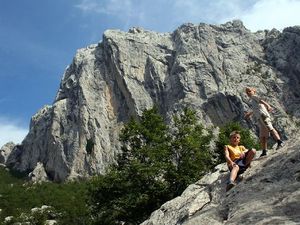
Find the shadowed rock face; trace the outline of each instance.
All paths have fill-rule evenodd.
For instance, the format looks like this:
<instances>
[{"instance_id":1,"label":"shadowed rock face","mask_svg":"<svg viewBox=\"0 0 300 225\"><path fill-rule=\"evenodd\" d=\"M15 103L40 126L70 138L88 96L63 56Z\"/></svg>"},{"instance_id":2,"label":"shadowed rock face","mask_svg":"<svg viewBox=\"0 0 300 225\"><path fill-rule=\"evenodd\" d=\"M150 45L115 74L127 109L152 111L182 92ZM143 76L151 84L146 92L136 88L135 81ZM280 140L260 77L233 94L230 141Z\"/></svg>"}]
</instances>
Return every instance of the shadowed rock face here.
<instances>
[{"instance_id":1,"label":"shadowed rock face","mask_svg":"<svg viewBox=\"0 0 300 225\"><path fill-rule=\"evenodd\" d=\"M226 181L230 175L226 165L222 164L216 167L213 173L208 174L196 183L191 185L184 191L182 195L162 205L160 209L152 213L149 219L141 225L161 225L178 224L187 225L228 224L289 224L300 224L300 141L290 140L283 148L277 151L273 149L267 157L256 159L252 162L252 167L244 173L244 179L237 184L234 188L225 193Z\"/></svg>"},{"instance_id":2,"label":"shadowed rock face","mask_svg":"<svg viewBox=\"0 0 300 225\"><path fill-rule=\"evenodd\" d=\"M295 121L299 120L300 111L299 78L299 65L300 27L287 28L281 33L275 30L252 33L244 27L240 21L233 21L219 26L204 24L184 24L172 33L158 33L137 28L124 32L116 30L109 30L104 33L102 42L77 51L72 63L65 71L53 105L44 107L32 118L29 133L20 146L14 147L6 162L7 165L21 171L33 171L39 161L51 180L61 181L75 177L84 177L97 173L104 173L107 166L113 162L120 149L118 135L123 124L132 116L141 115L144 109L157 105L167 120L174 114L187 105L196 110L200 121L205 124L219 126L232 120L238 121L254 129L254 124L243 121L243 113L249 106L244 92L245 86L255 86L259 92L274 108L274 124L285 137L295 130Z\"/></svg>"}]
</instances>

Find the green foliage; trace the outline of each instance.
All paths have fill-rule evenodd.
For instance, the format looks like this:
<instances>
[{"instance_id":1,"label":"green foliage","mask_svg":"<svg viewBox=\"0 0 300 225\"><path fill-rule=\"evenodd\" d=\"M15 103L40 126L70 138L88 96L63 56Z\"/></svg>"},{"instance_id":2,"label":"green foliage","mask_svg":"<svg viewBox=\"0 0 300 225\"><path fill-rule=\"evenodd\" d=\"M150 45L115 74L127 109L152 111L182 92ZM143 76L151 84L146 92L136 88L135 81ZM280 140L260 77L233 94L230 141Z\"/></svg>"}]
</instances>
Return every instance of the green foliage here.
<instances>
[{"instance_id":1,"label":"green foliage","mask_svg":"<svg viewBox=\"0 0 300 225\"><path fill-rule=\"evenodd\" d=\"M59 220L61 216L59 213L57 213L53 207L43 207L39 208L34 208L31 212L19 214L21 215L17 217L12 217L8 220L6 220L2 223L5 225L25 224L38 225L46 224L45 223L46 220L52 220L59 221Z\"/></svg>"},{"instance_id":2,"label":"green foliage","mask_svg":"<svg viewBox=\"0 0 300 225\"><path fill-rule=\"evenodd\" d=\"M86 205L86 190L87 182L70 182L61 184L46 182L48 183L35 184L29 183L24 180L14 177L7 171L4 168L0 167L0 207L2 211L0 214L0 223L8 216L12 216L20 222L22 220L21 213L29 215L32 208L40 207L44 205L50 206L61 215L58 219L59 224L88 224L89 217ZM30 219L38 221L47 218L47 214L36 214Z\"/></svg>"},{"instance_id":3,"label":"green foliage","mask_svg":"<svg viewBox=\"0 0 300 225\"><path fill-rule=\"evenodd\" d=\"M224 151L224 146L228 144L229 144L230 139L229 137L231 132L237 130L235 131L239 131L241 136L241 140L240 145L244 145L246 148L250 149L252 148L259 149L259 143L257 139L252 135L249 129L241 127L240 123L235 122L231 122L220 128L220 131L218 141L217 140L216 145L218 156L218 160L216 160L220 163L225 162Z\"/></svg>"},{"instance_id":4,"label":"green foliage","mask_svg":"<svg viewBox=\"0 0 300 225\"><path fill-rule=\"evenodd\" d=\"M153 108L144 112L139 122L132 118L129 123L125 126L120 135L120 140L122 144L122 154L118 160L118 164L122 167L127 164L133 159L135 159L143 163L149 162L147 163L155 162L162 159L161 157L168 157L168 143L170 139L168 135L168 128L164 122L163 118L158 114L157 108Z\"/></svg>"},{"instance_id":5,"label":"green foliage","mask_svg":"<svg viewBox=\"0 0 300 225\"><path fill-rule=\"evenodd\" d=\"M209 170L213 167L212 160L212 156L209 144L212 138L212 134L211 131L205 131L202 125L198 124L195 112L189 108L185 108L182 114L174 117L175 129L173 132L172 141L171 145L173 157L176 164L176 170L172 171L175 178L174 183L175 188L174 192L178 195L190 184L195 182ZM206 132L208 134L203 134Z\"/></svg>"},{"instance_id":6,"label":"green foliage","mask_svg":"<svg viewBox=\"0 0 300 225\"><path fill-rule=\"evenodd\" d=\"M92 181L89 190L91 195L89 203L91 207L91 211L95 218L94 220L96 224L117 224L121 221L126 221L126 224L136 224L141 222L147 218L149 214L167 200L171 198L170 191L170 185L165 178L166 173L174 167L170 160L170 152L168 130L162 118L158 113L156 108L144 112L139 122L133 119L126 125L121 134L120 139L123 144L122 153L118 160L118 165L111 169L111 171L104 176L99 176Z\"/></svg>"},{"instance_id":7,"label":"green foliage","mask_svg":"<svg viewBox=\"0 0 300 225\"><path fill-rule=\"evenodd\" d=\"M88 203L94 219L94 224L119 224L124 221L127 224L138 224L144 221L149 216L151 212L160 207L160 205L178 195L191 183L199 179L211 166L210 153L208 145L211 139L211 134L203 135L204 131L203 127L197 124L195 113L191 110L187 109L178 117L174 118L175 129L170 129L158 113L157 108L153 108L145 111L139 121L133 119L123 128L120 138L122 145L122 153L118 159L118 165L113 167L106 175L95 177L90 184L89 189L90 198Z\"/></svg>"}]
</instances>

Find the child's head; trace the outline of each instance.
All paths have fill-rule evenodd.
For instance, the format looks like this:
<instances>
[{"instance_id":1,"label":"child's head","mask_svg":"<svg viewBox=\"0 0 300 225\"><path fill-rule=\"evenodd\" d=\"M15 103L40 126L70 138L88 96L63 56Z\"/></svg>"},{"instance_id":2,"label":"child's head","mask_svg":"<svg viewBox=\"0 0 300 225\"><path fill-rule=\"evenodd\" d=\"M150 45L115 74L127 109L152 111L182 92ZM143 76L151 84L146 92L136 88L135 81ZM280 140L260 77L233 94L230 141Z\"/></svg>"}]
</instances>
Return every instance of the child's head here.
<instances>
[{"instance_id":1,"label":"child's head","mask_svg":"<svg viewBox=\"0 0 300 225\"><path fill-rule=\"evenodd\" d=\"M251 87L246 87L245 92L246 90L246 94L250 97L252 96L256 93L256 89Z\"/></svg>"},{"instance_id":2,"label":"child's head","mask_svg":"<svg viewBox=\"0 0 300 225\"><path fill-rule=\"evenodd\" d=\"M229 138L230 136L230 144L236 146L239 144L241 138L240 133L239 131L233 131L231 132Z\"/></svg>"}]
</instances>

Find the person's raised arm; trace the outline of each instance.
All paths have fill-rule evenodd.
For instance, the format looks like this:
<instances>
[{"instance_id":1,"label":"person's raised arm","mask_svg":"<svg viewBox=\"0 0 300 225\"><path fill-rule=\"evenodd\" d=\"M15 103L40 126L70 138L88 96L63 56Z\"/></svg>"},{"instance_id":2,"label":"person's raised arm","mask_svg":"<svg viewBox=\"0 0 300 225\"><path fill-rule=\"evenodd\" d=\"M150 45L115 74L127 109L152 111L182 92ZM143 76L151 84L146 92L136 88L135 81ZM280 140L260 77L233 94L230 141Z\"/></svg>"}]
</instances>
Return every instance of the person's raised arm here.
<instances>
[{"instance_id":1,"label":"person's raised arm","mask_svg":"<svg viewBox=\"0 0 300 225\"><path fill-rule=\"evenodd\" d=\"M261 102L266 108L269 112L272 111L272 107L265 101L264 100L260 100L260 104Z\"/></svg>"}]
</instances>

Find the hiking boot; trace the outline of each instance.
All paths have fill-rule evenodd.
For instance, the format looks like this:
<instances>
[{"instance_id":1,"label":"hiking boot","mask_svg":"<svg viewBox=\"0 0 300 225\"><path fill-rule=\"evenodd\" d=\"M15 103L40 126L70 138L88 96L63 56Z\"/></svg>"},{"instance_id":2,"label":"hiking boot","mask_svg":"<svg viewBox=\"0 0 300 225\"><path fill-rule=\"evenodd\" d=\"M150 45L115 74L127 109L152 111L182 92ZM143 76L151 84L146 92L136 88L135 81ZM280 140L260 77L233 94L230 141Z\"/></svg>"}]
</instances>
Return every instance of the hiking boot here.
<instances>
[{"instance_id":1,"label":"hiking boot","mask_svg":"<svg viewBox=\"0 0 300 225\"><path fill-rule=\"evenodd\" d=\"M226 191L226 192L233 188L236 184L234 183L236 182L231 181L227 184Z\"/></svg>"},{"instance_id":2,"label":"hiking boot","mask_svg":"<svg viewBox=\"0 0 300 225\"><path fill-rule=\"evenodd\" d=\"M277 143L276 151L277 150L282 147L284 146L284 142L280 140L278 140Z\"/></svg>"},{"instance_id":3,"label":"hiking boot","mask_svg":"<svg viewBox=\"0 0 300 225\"><path fill-rule=\"evenodd\" d=\"M262 155L261 153L260 157L267 156L267 150L262 150Z\"/></svg>"}]
</instances>

